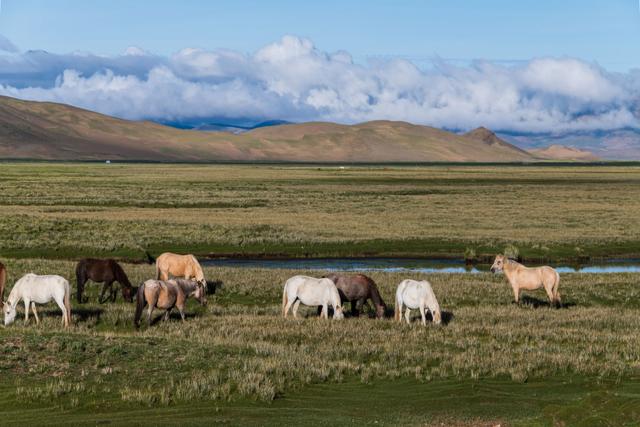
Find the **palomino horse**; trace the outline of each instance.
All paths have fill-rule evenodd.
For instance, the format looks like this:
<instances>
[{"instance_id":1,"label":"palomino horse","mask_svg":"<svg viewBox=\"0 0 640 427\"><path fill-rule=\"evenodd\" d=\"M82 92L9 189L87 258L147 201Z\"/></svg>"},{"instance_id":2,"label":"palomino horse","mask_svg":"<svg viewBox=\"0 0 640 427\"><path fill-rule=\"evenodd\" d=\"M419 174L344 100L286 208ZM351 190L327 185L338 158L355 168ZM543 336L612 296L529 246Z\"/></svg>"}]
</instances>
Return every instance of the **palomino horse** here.
<instances>
[{"instance_id":1,"label":"palomino horse","mask_svg":"<svg viewBox=\"0 0 640 427\"><path fill-rule=\"evenodd\" d=\"M6 281L6 275L7 275L6 271L6 267L1 263L0 264L0 301L4 301L4 292Z\"/></svg>"},{"instance_id":2,"label":"palomino horse","mask_svg":"<svg viewBox=\"0 0 640 427\"><path fill-rule=\"evenodd\" d=\"M31 307L37 323L39 323L39 318L36 309L36 303L41 304L49 303L53 298L62 311L64 327L68 327L71 319L70 290L70 286L68 281L62 277L57 275L37 275L30 273L24 276L16 282L11 291L7 300L3 305L4 321L5 326L10 324L14 321L16 314L16 306L22 298L25 308L25 324L29 319L29 310Z\"/></svg>"},{"instance_id":3,"label":"palomino horse","mask_svg":"<svg viewBox=\"0 0 640 427\"><path fill-rule=\"evenodd\" d=\"M348 300L351 304L351 315L358 316L362 307L369 298L376 307L376 315L379 319L384 317L386 306L382 299L375 282L368 276L361 274L350 275L330 274L325 277L333 281L337 288L341 298L342 303Z\"/></svg>"},{"instance_id":4,"label":"palomino horse","mask_svg":"<svg viewBox=\"0 0 640 427\"><path fill-rule=\"evenodd\" d=\"M519 298L521 290L537 290L543 286L552 305L561 306L561 301L559 291L559 282L560 278L558 272L550 266L544 266L532 268L527 267L502 255L497 255L491 268L491 272L495 273L503 271L509 282L513 290L515 303L519 303Z\"/></svg>"},{"instance_id":5,"label":"palomino horse","mask_svg":"<svg viewBox=\"0 0 640 427\"><path fill-rule=\"evenodd\" d=\"M396 293L395 320L401 323L403 305L406 306L405 318L407 323L410 324L410 309L419 309L422 318L422 322L426 327L426 319L425 310L428 309L431 313L434 324L441 324L441 313L439 305L429 282L427 281L417 281L408 279L401 282L398 286Z\"/></svg>"},{"instance_id":6,"label":"palomino horse","mask_svg":"<svg viewBox=\"0 0 640 427\"><path fill-rule=\"evenodd\" d=\"M167 252L160 255L156 260L156 280L168 280L172 277L182 277L185 279L194 279L206 287L207 285L201 266L193 255L180 255Z\"/></svg>"},{"instance_id":7,"label":"palomino horse","mask_svg":"<svg viewBox=\"0 0 640 427\"><path fill-rule=\"evenodd\" d=\"M299 275L291 277L287 280L284 286L282 304L282 314L286 318L289 310L293 304L293 316L297 318L297 311L300 303L309 306L322 306L321 316L328 319L328 305L332 306L334 310L333 319L343 319L343 315L340 297L335 284L330 279L324 278L319 279L306 276Z\"/></svg>"},{"instance_id":8,"label":"palomino horse","mask_svg":"<svg viewBox=\"0 0 640 427\"><path fill-rule=\"evenodd\" d=\"M150 279L139 286L136 298L136 309L134 321L135 326L139 328L141 315L145 306L148 305L148 325L151 325L151 316L155 307L166 310L163 320L167 320L171 311L174 307L178 308L182 321L185 321L184 311L187 298L193 295L202 305L206 305L206 285L192 280L178 279L163 281Z\"/></svg>"},{"instance_id":9,"label":"palomino horse","mask_svg":"<svg viewBox=\"0 0 640 427\"><path fill-rule=\"evenodd\" d=\"M110 299L115 302L117 295L113 289L113 282L117 281L121 286L123 298L128 302L133 302L133 298L134 290L126 274L120 265L114 259L95 259L87 258L79 261L76 267L77 291L77 299L78 303L82 303L82 296L86 282L89 280L96 282L104 282L99 300L101 304ZM105 300L104 296L107 289L109 289L109 295Z\"/></svg>"}]
</instances>

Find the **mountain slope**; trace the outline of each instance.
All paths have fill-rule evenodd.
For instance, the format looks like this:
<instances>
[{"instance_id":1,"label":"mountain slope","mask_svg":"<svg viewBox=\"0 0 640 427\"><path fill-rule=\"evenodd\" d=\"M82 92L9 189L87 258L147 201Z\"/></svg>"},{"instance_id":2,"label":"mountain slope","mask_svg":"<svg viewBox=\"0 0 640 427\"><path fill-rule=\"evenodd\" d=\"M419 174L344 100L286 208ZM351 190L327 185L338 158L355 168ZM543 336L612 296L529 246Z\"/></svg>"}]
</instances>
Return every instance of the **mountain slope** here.
<instances>
[{"instance_id":1,"label":"mountain slope","mask_svg":"<svg viewBox=\"0 0 640 427\"><path fill-rule=\"evenodd\" d=\"M535 149L528 151L533 155L539 159L552 160L585 161L584 162L596 161L600 159L589 151L562 145L555 144L542 149Z\"/></svg>"},{"instance_id":2,"label":"mountain slope","mask_svg":"<svg viewBox=\"0 0 640 427\"><path fill-rule=\"evenodd\" d=\"M261 127L238 135L225 132L200 131L179 129L148 122L136 122L124 120L61 104L24 101L0 96L0 158L15 158L73 160L107 160L208 161L224 160L256 161L416 162L435 161L469 162L473 161L494 162L527 161L534 160L533 156L501 140L488 143L475 135L459 135L434 128L401 122L376 121L353 125L316 122Z\"/></svg>"}]
</instances>

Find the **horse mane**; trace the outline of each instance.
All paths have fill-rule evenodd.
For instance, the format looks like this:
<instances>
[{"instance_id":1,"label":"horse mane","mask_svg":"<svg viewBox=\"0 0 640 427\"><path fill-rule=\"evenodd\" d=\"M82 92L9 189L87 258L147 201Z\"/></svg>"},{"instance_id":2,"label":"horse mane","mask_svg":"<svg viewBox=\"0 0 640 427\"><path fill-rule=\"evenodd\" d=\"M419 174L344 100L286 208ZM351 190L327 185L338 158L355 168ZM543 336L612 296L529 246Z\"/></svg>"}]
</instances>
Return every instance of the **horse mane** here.
<instances>
[{"instance_id":1,"label":"horse mane","mask_svg":"<svg viewBox=\"0 0 640 427\"><path fill-rule=\"evenodd\" d=\"M377 285L374 280L368 277L369 276L364 276L369 285L370 289L370 295L371 299L376 306L381 306L386 307L386 305L383 300L379 291Z\"/></svg>"},{"instance_id":2,"label":"horse mane","mask_svg":"<svg viewBox=\"0 0 640 427\"><path fill-rule=\"evenodd\" d=\"M112 261L112 265L116 280L124 286L131 288L133 286L132 285L129 280L128 277L120 265L116 261Z\"/></svg>"},{"instance_id":3,"label":"horse mane","mask_svg":"<svg viewBox=\"0 0 640 427\"><path fill-rule=\"evenodd\" d=\"M192 267L195 271L201 275L201 276L203 280L205 278L203 270L201 266L197 260L194 255L190 255ZM195 278L198 280L201 280L197 278Z\"/></svg>"}]
</instances>

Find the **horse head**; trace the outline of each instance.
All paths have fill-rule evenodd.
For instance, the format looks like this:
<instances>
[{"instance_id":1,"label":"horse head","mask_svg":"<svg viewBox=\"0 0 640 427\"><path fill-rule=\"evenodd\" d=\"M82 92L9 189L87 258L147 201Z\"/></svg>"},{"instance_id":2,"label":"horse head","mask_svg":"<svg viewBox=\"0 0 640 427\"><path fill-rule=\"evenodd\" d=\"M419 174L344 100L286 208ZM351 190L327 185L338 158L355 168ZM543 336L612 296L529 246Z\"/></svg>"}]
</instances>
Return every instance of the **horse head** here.
<instances>
[{"instance_id":1,"label":"horse head","mask_svg":"<svg viewBox=\"0 0 640 427\"><path fill-rule=\"evenodd\" d=\"M384 318L385 317L386 309L387 308L385 304L379 304L381 305L376 305L376 317L380 319Z\"/></svg>"},{"instance_id":2,"label":"horse head","mask_svg":"<svg viewBox=\"0 0 640 427\"><path fill-rule=\"evenodd\" d=\"M501 254L500 254L498 255L497 255L491 267L490 271L493 273L502 272L504 267L504 264L506 260L505 256Z\"/></svg>"},{"instance_id":3,"label":"horse head","mask_svg":"<svg viewBox=\"0 0 640 427\"><path fill-rule=\"evenodd\" d=\"M206 306L207 304L206 292L207 288L206 281L202 280L203 281L197 281L197 288L194 294L194 297L199 301L202 306Z\"/></svg>"},{"instance_id":4,"label":"horse head","mask_svg":"<svg viewBox=\"0 0 640 427\"><path fill-rule=\"evenodd\" d=\"M128 302L133 302L133 297L137 292L137 288L136 288L129 286L123 286L122 289L122 295L124 300Z\"/></svg>"},{"instance_id":5,"label":"horse head","mask_svg":"<svg viewBox=\"0 0 640 427\"><path fill-rule=\"evenodd\" d=\"M11 304L7 302L2 302L2 309L4 317L4 325L6 326L12 323L14 320L16 316L16 308Z\"/></svg>"}]
</instances>

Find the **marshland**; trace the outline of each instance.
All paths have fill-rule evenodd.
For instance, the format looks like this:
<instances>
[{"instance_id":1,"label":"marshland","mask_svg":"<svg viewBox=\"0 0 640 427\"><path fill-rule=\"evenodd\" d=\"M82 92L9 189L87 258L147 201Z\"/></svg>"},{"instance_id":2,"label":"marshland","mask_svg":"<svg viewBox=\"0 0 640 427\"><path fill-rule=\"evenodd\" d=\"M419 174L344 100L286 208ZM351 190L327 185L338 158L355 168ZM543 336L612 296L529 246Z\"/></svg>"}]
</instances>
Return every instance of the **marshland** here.
<instances>
[{"instance_id":1,"label":"marshland","mask_svg":"<svg viewBox=\"0 0 640 427\"><path fill-rule=\"evenodd\" d=\"M471 275L368 271L389 307L386 319L377 320L371 307L361 317L335 321L318 319L315 308L301 308L302 319L281 318L282 285L293 274L323 275L327 271L221 266L205 267L204 274L211 284L206 308L190 300L184 325L175 312L170 321L133 328L133 303L97 303L100 284L87 284L88 303L72 306L72 328L63 330L59 311L53 304L40 309L41 324L23 324L21 311L15 324L0 329L0 410L3 422L35 424L90 423L168 424L179 417L185 423L271 424L488 425L636 425L640 420L636 405L640 399L640 275L636 273L594 274L561 273L562 309L550 308L543 291L525 292L521 306L513 304L511 290L504 277L484 272ZM393 256L479 258L506 251L525 260L545 260L551 265L574 259L637 256L639 249L640 170L635 166L370 166L214 165L6 163L0 167L0 253L8 271L8 288L25 273L58 274L68 278L75 290L74 270L77 259L88 256L118 257L134 286L155 275L154 266L142 262L146 250L155 256L164 250L210 255L279 256ZM412 326L392 322L395 286L404 278L429 279L443 312L443 324L420 326L416 311Z\"/></svg>"}]
</instances>

